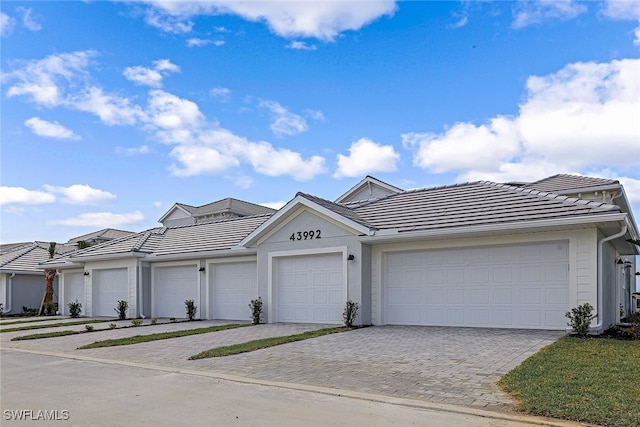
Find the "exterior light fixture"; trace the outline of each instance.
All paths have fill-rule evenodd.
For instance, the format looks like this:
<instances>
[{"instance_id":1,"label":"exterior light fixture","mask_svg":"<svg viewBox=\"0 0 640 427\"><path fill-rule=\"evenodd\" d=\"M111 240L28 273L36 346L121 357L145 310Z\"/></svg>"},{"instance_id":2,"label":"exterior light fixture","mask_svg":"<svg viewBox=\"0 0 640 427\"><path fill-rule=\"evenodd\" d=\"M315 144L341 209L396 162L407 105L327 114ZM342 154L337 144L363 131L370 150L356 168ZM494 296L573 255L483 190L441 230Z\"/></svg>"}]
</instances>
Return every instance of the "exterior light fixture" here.
<instances>
[{"instance_id":1,"label":"exterior light fixture","mask_svg":"<svg viewBox=\"0 0 640 427\"><path fill-rule=\"evenodd\" d=\"M200 272L204 272L205 271L205 267L200 267L199 270Z\"/></svg>"},{"instance_id":2,"label":"exterior light fixture","mask_svg":"<svg viewBox=\"0 0 640 427\"><path fill-rule=\"evenodd\" d=\"M84 271L84 276L88 276L91 274L87 271Z\"/></svg>"},{"instance_id":3,"label":"exterior light fixture","mask_svg":"<svg viewBox=\"0 0 640 427\"><path fill-rule=\"evenodd\" d=\"M347 258L347 260L351 261L355 259L355 256L353 254L349 254Z\"/></svg>"}]
</instances>

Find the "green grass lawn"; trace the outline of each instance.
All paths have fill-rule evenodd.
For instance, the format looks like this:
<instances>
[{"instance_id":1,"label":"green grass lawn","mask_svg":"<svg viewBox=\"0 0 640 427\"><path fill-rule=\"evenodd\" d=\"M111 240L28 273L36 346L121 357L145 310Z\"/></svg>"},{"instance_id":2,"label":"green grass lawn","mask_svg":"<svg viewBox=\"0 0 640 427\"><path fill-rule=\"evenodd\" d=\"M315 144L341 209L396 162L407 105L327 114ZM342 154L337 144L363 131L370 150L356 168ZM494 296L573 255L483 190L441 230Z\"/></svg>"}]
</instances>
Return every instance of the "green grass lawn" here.
<instances>
[{"instance_id":1,"label":"green grass lawn","mask_svg":"<svg viewBox=\"0 0 640 427\"><path fill-rule=\"evenodd\" d=\"M99 323L110 322L114 320L110 320L88 319L86 320L72 321L47 324L27 325L6 328L0 325L0 332L7 332L22 331L38 329L50 328L70 326L75 325L86 324Z\"/></svg>"},{"instance_id":2,"label":"green grass lawn","mask_svg":"<svg viewBox=\"0 0 640 427\"><path fill-rule=\"evenodd\" d=\"M600 338L586 338L564 337L553 344L546 347L503 377L497 384L516 400L518 408L527 413L596 424L605 426L626 427L640 426L640 342Z\"/></svg>"},{"instance_id":3,"label":"green grass lawn","mask_svg":"<svg viewBox=\"0 0 640 427\"><path fill-rule=\"evenodd\" d=\"M63 319L63 317L50 317L46 316L48 317L43 317L34 319L32 318L20 320L14 317L12 318L4 318L0 320L0 325L2 326L20 324L37 322L50 321L54 320Z\"/></svg>"},{"instance_id":4,"label":"green grass lawn","mask_svg":"<svg viewBox=\"0 0 640 427\"><path fill-rule=\"evenodd\" d=\"M58 337L62 336L73 335L83 333L86 331L61 330L63 331L50 332L44 333L39 333L21 336L15 337L10 340L12 341L17 341L38 339Z\"/></svg>"},{"instance_id":5,"label":"green grass lawn","mask_svg":"<svg viewBox=\"0 0 640 427\"><path fill-rule=\"evenodd\" d=\"M103 340L94 342L77 348L79 349L86 349L117 346L129 345L159 340L168 339L187 336L207 333L249 326L252 325L247 323L245 324L233 324L219 325L201 328L181 330L144 335L138 335L130 337Z\"/></svg>"},{"instance_id":6,"label":"green grass lawn","mask_svg":"<svg viewBox=\"0 0 640 427\"><path fill-rule=\"evenodd\" d=\"M345 327L335 327L315 330L293 335L261 339L233 345L219 347L204 351L195 355L189 357L189 360L194 360L206 358L220 357L255 351L261 349L293 342L351 330L351 328Z\"/></svg>"}]
</instances>

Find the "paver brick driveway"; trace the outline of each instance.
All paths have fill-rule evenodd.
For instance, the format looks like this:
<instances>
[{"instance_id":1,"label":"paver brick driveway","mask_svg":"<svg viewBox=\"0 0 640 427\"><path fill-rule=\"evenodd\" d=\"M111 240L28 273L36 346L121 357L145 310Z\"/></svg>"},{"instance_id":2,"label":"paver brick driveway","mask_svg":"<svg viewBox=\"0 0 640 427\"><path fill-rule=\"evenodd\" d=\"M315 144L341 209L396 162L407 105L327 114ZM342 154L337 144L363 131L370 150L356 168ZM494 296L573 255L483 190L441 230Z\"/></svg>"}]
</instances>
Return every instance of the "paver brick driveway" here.
<instances>
[{"instance_id":1,"label":"paver brick driveway","mask_svg":"<svg viewBox=\"0 0 640 427\"><path fill-rule=\"evenodd\" d=\"M50 346L42 340L10 343L5 341L2 346L34 348L37 341L40 349L52 348L60 352L70 352L94 357L171 366L216 372L272 381L305 384L452 404L508 410L510 403L506 396L495 387L496 380L535 352L562 336L563 332L439 327L395 326L370 327L274 347L254 352L221 358L188 361L188 356L212 347L266 337L291 334L319 328L324 325L267 324L200 335L119 347L74 351L80 338L87 340L86 334L48 339ZM151 327L148 333L158 330ZM204 327L209 321L200 323Z\"/></svg>"}]
</instances>

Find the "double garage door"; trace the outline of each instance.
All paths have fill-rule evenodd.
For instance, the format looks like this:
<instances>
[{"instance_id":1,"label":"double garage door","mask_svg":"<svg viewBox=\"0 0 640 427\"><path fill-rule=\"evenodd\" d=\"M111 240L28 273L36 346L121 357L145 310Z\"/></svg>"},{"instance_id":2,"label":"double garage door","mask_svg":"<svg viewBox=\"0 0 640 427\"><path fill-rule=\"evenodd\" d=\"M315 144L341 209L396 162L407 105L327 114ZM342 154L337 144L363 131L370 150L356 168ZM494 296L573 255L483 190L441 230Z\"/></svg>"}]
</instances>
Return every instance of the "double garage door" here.
<instances>
[{"instance_id":1,"label":"double garage door","mask_svg":"<svg viewBox=\"0 0 640 427\"><path fill-rule=\"evenodd\" d=\"M568 279L569 251L567 242L543 243L459 249L387 253L384 258L382 323L390 324L520 328L541 329L564 329L566 325L564 314L568 309Z\"/></svg>"},{"instance_id":2,"label":"double garage door","mask_svg":"<svg viewBox=\"0 0 640 427\"><path fill-rule=\"evenodd\" d=\"M276 301L275 318L277 322L308 323L341 323L345 299L345 289L343 275L343 253L332 253L330 254L322 254L276 258L275 291L274 300Z\"/></svg>"}]
</instances>

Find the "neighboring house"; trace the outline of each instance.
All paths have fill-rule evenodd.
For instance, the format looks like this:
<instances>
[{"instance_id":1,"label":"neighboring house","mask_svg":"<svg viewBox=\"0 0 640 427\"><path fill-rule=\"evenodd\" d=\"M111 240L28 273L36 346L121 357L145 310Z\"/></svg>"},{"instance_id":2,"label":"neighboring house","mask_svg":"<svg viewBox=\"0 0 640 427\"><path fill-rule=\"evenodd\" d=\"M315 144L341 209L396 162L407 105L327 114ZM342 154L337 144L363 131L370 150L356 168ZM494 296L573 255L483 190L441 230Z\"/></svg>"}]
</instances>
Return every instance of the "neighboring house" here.
<instances>
[{"instance_id":1,"label":"neighboring house","mask_svg":"<svg viewBox=\"0 0 640 427\"><path fill-rule=\"evenodd\" d=\"M180 203L175 204L157 221L164 226L168 227L197 224L225 219L275 213L274 209L244 201L232 198L226 198L221 200L200 206L196 207Z\"/></svg>"},{"instance_id":2,"label":"neighboring house","mask_svg":"<svg viewBox=\"0 0 640 427\"><path fill-rule=\"evenodd\" d=\"M73 238L68 240L67 244L73 244L78 245L81 241L87 246L91 246L102 243L110 241L118 238L127 236L133 234L133 232L109 228L105 228L94 232L79 236Z\"/></svg>"},{"instance_id":3,"label":"neighboring house","mask_svg":"<svg viewBox=\"0 0 640 427\"><path fill-rule=\"evenodd\" d=\"M49 242L26 242L24 243L5 244L0 246L0 301L3 305L3 314L18 314L22 312L22 307L33 309L39 309L44 295L45 287L44 271L37 265L49 259ZM62 255L76 249L74 245L60 244L56 248L57 253ZM54 284L54 299L58 293L58 278L56 277Z\"/></svg>"},{"instance_id":4,"label":"neighboring house","mask_svg":"<svg viewBox=\"0 0 640 427\"><path fill-rule=\"evenodd\" d=\"M334 202L301 192L276 213L178 227L158 228L62 256L41 265L62 269L61 295L77 292L89 315L112 316L118 298L129 301L129 316L185 317L184 300L195 300L201 318L249 320L248 301L262 296L266 322L341 323L346 300L360 304L358 323L545 329L566 330L565 312L588 301L598 314L591 327L598 333L619 321L621 305L628 312L625 261L633 262L640 249L626 240L638 238L638 230L619 182L568 175L559 175L532 183L505 184L480 182L404 191L368 176Z\"/></svg>"},{"instance_id":5,"label":"neighboring house","mask_svg":"<svg viewBox=\"0 0 640 427\"><path fill-rule=\"evenodd\" d=\"M5 314L18 314L22 312L22 307L34 309L39 309L44 295L45 287L44 271L38 264L49 260L49 242L36 242L13 243L0 245L0 301L3 305ZM89 245L93 245L131 234L131 232L108 228L73 238L66 243L56 244L56 254L60 256L77 250L79 241L83 241ZM59 277L54 278L54 300L59 302Z\"/></svg>"}]
</instances>

